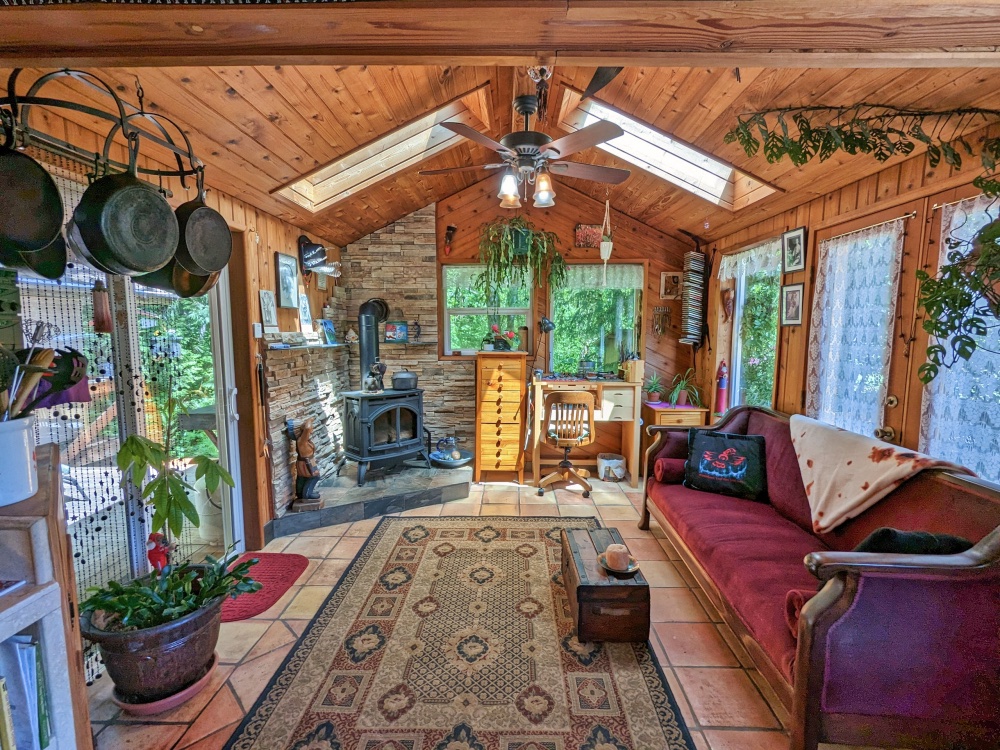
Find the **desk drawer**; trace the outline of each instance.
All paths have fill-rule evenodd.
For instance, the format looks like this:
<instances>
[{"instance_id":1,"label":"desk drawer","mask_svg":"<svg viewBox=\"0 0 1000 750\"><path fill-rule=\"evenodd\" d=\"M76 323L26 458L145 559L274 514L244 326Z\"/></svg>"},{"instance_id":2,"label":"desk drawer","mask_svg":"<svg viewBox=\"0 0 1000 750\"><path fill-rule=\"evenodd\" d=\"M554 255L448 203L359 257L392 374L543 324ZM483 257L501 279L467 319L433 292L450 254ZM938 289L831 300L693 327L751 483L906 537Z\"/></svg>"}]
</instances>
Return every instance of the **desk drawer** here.
<instances>
[{"instance_id":1,"label":"desk drawer","mask_svg":"<svg viewBox=\"0 0 1000 750\"><path fill-rule=\"evenodd\" d=\"M514 358L492 357L481 356L478 360L478 368L480 379L485 380L492 380L500 377L509 378L515 381L519 381L521 377L521 362Z\"/></svg>"},{"instance_id":2,"label":"desk drawer","mask_svg":"<svg viewBox=\"0 0 1000 750\"><path fill-rule=\"evenodd\" d=\"M492 423L497 421L508 422L519 421L522 417L522 401L519 394L498 394L494 391L481 394L478 411L480 416L479 421L486 423Z\"/></svg>"},{"instance_id":3,"label":"desk drawer","mask_svg":"<svg viewBox=\"0 0 1000 750\"><path fill-rule=\"evenodd\" d=\"M604 407L599 414L595 415L595 419L599 419L599 421L631 421L635 419L635 412L633 406L626 406L605 402Z\"/></svg>"},{"instance_id":4,"label":"desk drawer","mask_svg":"<svg viewBox=\"0 0 1000 750\"><path fill-rule=\"evenodd\" d=\"M602 406L605 411L608 411L609 406L620 406L630 411L634 410L635 404L635 390L631 388L613 388L605 387L602 392Z\"/></svg>"},{"instance_id":5,"label":"desk drawer","mask_svg":"<svg viewBox=\"0 0 1000 750\"><path fill-rule=\"evenodd\" d=\"M674 412L663 410L657 410L655 424L662 426L673 426L677 425L686 426L701 426L703 423L703 412L687 411Z\"/></svg>"},{"instance_id":6,"label":"desk drawer","mask_svg":"<svg viewBox=\"0 0 1000 750\"><path fill-rule=\"evenodd\" d=\"M508 401L520 401L524 392L522 386L516 382L512 382L487 384L485 381L480 381L478 389L478 397L481 402L491 402L501 399Z\"/></svg>"}]
</instances>

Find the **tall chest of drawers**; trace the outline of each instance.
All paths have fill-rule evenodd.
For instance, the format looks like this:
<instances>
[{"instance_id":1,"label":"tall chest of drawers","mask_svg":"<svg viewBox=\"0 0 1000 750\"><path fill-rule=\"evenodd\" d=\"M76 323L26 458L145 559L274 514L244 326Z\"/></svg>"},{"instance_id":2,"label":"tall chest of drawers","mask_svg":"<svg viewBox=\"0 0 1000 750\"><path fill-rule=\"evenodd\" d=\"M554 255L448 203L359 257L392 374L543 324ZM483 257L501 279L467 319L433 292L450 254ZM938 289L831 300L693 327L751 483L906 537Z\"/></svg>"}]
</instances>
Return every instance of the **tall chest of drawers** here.
<instances>
[{"instance_id":1,"label":"tall chest of drawers","mask_svg":"<svg viewBox=\"0 0 1000 750\"><path fill-rule=\"evenodd\" d=\"M477 427L474 481L480 482L482 472L503 471L516 471L519 482L523 483L524 459L523 452L526 421L526 368L527 352L481 352L477 354L476 375L476 419Z\"/></svg>"}]
</instances>

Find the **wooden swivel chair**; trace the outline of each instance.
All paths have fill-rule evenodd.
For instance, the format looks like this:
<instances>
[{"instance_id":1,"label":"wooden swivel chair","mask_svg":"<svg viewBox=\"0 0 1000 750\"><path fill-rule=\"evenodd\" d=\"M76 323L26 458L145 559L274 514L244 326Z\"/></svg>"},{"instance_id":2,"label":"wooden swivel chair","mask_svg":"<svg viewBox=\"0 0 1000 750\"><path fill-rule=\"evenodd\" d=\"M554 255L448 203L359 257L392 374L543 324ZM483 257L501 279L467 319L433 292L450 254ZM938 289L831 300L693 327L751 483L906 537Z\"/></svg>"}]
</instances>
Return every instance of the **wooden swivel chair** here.
<instances>
[{"instance_id":1,"label":"wooden swivel chair","mask_svg":"<svg viewBox=\"0 0 1000 750\"><path fill-rule=\"evenodd\" d=\"M595 432L594 417L595 401L594 394L586 391L557 391L547 395L544 401L543 441L547 444L564 451L564 458L558 465L558 470L541 479L538 486L538 494L543 495L546 487L554 482L564 480L577 482L585 488L583 497L589 497L592 487L587 479L589 472L575 469L569 459L570 449L593 443Z\"/></svg>"}]
</instances>

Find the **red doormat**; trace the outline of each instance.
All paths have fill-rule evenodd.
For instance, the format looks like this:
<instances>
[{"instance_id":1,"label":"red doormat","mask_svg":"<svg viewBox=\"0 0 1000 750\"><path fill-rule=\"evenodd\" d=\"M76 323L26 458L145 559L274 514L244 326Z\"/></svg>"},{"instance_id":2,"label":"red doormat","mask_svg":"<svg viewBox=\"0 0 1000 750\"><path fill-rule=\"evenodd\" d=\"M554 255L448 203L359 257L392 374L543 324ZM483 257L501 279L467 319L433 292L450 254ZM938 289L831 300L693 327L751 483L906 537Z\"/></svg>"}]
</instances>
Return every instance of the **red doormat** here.
<instances>
[{"instance_id":1,"label":"red doormat","mask_svg":"<svg viewBox=\"0 0 1000 750\"><path fill-rule=\"evenodd\" d=\"M223 603L221 618L222 622L238 621L253 617L267 610L293 585L308 565L308 559L302 555L278 553L253 552L242 555L234 564L250 559L256 558L260 561L251 567L249 575L264 586L259 591L241 595L236 600L228 599Z\"/></svg>"}]
</instances>

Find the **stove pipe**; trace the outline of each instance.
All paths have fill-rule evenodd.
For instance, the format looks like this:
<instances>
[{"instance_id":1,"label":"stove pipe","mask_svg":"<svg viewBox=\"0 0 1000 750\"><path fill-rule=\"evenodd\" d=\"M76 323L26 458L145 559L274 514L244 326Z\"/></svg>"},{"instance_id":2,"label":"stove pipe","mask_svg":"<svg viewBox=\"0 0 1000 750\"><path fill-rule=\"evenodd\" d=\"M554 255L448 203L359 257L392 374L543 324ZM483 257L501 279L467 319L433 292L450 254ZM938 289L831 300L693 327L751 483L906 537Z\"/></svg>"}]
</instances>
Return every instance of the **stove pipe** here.
<instances>
[{"instance_id":1,"label":"stove pipe","mask_svg":"<svg viewBox=\"0 0 1000 750\"><path fill-rule=\"evenodd\" d=\"M371 366L379 356L378 327L378 322L375 316L370 314L359 314L359 352L362 383L371 370Z\"/></svg>"}]
</instances>

